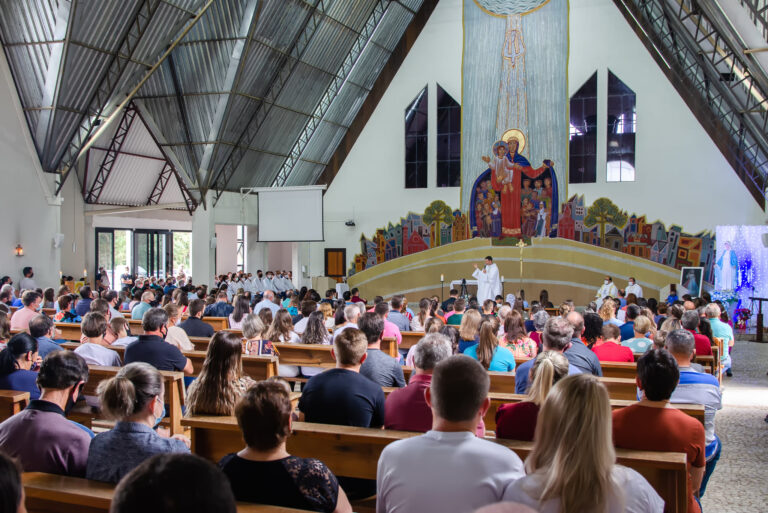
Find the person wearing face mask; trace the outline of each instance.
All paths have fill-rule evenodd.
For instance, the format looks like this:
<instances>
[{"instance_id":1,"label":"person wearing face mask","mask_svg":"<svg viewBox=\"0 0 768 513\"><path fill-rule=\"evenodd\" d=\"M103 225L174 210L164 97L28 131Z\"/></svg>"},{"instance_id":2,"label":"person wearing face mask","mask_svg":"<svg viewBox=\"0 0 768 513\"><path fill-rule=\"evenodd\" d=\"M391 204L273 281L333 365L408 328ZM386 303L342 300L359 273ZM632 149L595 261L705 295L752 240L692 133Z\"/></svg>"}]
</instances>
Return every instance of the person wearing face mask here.
<instances>
[{"instance_id":1,"label":"person wearing face mask","mask_svg":"<svg viewBox=\"0 0 768 513\"><path fill-rule=\"evenodd\" d=\"M98 390L102 410L108 417L118 421L113 429L97 435L91 442L87 461L86 474L87 479L116 483L132 470L154 455L166 453L190 453L190 440L182 435L175 435L170 438L161 437L155 430L165 414L163 377L155 368L146 363L136 362L125 366L112 378L100 383Z\"/></svg>"},{"instance_id":2,"label":"person wearing face mask","mask_svg":"<svg viewBox=\"0 0 768 513\"><path fill-rule=\"evenodd\" d=\"M39 399L30 401L26 409L0 424L0 450L17 459L25 472L41 472L65 475L84 478L89 447L93 434L86 428L67 419L66 414L72 409L88 379L88 367L83 358L71 351L58 351L48 355L42 363L36 381L42 393Z\"/></svg>"},{"instance_id":3,"label":"person wearing face mask","mask_svg":"<svg viewBox=\"0 0 768 513\"><path fill-rule=\"evenodd\" d=\"M36 384L38 373L33 369L38 363L39 358L37 341L31 336L25 333L19 333L10 338L5 348L0 353L0 389L24 391L29 392L31 399L39 399L40 392Z\"/></svg>"},{"instance_id":4,"label":"person wearing face mask","mask_svg":"<svg viewBox=\"0 0 768 513\"><path fill-rule=\"evenodd\" d=\"M628 285L625 290L627 295L634 294L638 298L643 298L643 289L636 282L635 277L630 277L628 281Z\"/></svg>"},{"instance_id":5,"label":"person wearing face mask","mask_svg":"<svg viewBox=\"0 0 768 513\"><path fill-rule=\"evenodd\" d=\"M32 267L24 267L22 271L23 277L19 283L20 290L34 290L38 288L36 283L33 278L34 274Z\"/></svg>"},{"instance_id":6,"label":"person wearing face mask","mask_svg":"<svg viewBox=\"0 0 768 513\"><path fill-rule=\"evenodd\" d=\"M613 284L612 279L610 276L606 276L603 283L597 291L595 298L598 308L602 305L603 300L606 296L615 297L618 295L618 290L614 283Z\"/></svg>"},{"instance_id":7,"label":"person wearing face mask","mask_svg":"<svg viewBox=\"0 0 768 513\"><path fill-rule=\"evenodd\" d=\"M237 294L237 292L240 288L244 288L244 284L241 281L241 277L236 273L231 279L227 288L227 298L229 302L232 302L232 298Z\"/></svg>"},{"instance_id":8,"label":"person wearing face mask","mask_svg":"<svg viewBox=\"0 0 768 513\"><path fill-rule=\"evenodd\" d=\"M268 271L265 278L262 279L263 290L269 290L276 291L274 280L274 274L272 271Z\"/></svg>"},{"instance_id":9,"label":"person wearing face mask","mask_svg":"<svg viewBox=\"0 0 768 513\"><path fill-rule=\"evenodd\" d=\"M137 341L127 346L124 358L124 363L143 362L150 364L159 370L170 371L182 371L187 375L193 375L192 362L182 354L178 348L166 342L165 338L167 331L168 315L162 308L151 308L144 315L142 321L143 334L138 337Z\"/></svg>"},{"instance_id":10,"label":"person wearing face mask","mask_svg":"<svg viewBox=\"0 0 768 513\"><path fill-rule=\"evenodd\" d=\"M42 295L34 291L28 291L23 294L22 301L24 306L25 307L15 312L11 318L11 330L28 330L30 320L37 315L41 307L42 301Z\"/></svg>"}]
</instances>

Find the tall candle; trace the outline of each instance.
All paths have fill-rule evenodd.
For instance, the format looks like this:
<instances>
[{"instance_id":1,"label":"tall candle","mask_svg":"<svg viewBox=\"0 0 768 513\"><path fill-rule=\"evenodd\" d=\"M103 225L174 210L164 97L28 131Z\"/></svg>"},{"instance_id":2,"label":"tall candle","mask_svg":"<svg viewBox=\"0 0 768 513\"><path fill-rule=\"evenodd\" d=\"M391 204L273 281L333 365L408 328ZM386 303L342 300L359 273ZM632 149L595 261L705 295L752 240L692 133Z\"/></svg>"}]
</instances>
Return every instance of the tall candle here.
<instances>
[{"instance_id":1,"label":"tall candle","mask_svg":"<svg viewBox=\"0 0 768 513\"><path fill-rule=\"evenodd\" d=\"M443 282L444 280L444 276L442 273L440 276L440 281Z\"/></svg>"}]
</instances>

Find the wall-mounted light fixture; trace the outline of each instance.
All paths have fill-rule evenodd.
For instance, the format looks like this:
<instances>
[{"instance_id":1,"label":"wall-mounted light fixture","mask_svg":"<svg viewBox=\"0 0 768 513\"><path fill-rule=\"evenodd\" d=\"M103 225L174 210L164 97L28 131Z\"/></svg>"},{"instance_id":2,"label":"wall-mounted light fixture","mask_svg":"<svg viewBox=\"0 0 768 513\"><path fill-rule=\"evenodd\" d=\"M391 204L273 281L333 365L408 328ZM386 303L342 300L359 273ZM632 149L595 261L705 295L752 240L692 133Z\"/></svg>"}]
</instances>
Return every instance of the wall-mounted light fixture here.
<instances>
[{"instance_id":1,"label":"wall-mounted light fixture","mask_svg":"<svg viewBox=\"0 0 768 513\"><path fill-rule=\"evenodd\" d=\"M22 244L17 244L14 251L16 256L19 257L25 256L24 255L24 251L22 246L20 245Z\"/></svg>"}]
</instances>

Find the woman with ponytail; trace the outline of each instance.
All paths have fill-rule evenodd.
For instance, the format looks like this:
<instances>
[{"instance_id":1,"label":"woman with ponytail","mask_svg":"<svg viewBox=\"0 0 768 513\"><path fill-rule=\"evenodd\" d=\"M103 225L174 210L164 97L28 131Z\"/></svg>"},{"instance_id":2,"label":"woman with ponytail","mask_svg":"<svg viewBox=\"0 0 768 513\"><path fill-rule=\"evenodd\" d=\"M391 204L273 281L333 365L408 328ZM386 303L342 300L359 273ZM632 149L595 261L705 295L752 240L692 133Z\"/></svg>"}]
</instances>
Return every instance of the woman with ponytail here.
<instances>
[{"instance_id":1,"label":"woman with ponytail","mask_svg":"<svg viewBox=\"0 0 768 513\"><path fill-rule=\"evenodd\" d=\"M103 413L118 422L112 430L96 435L91 442L87 461L86 478L101 481L116 483L124 476L147 459L157 454L166 453L189 453L190 441L182 435L175 435L170 438L161 437L155 430L165 415L163 376L152 366L144 362L129 363L119 371L116 376L100 383L97 388Z\"/></svg>"},{"instance_id":2,"label":"woman with ponytail","mask_svg":"<svg viewBox=\"0 0 768 513\"><path fill-rule=\"evenodd\" d=\"M40 399L40 391L36 383L38 372L31 369L39 363L37 341L27 333L19 333L10 338L5 348L0 353L0 389L30 392L30 400Z\"/></svg>"},{"instance_id":3,"label":"woman with ponytail","mask_svg":"<svg viewBox=\"0 0 768 513\"><path fill-rule=\"evenodd\" d=\"M501 372L510 372L514 370L516 363L513 353L507 349L499 346L499 342L496 335L498 331L499 322L495 317L491 317L483 320L480 326L479 343L468 347L464 352L464 354L479 361L482 366L487 370Z\"/></svg>"},{"instance_id":4,"label":"woman with ponytail","mask_svg":"<svg viewBox=\"0 0 768 513\"><path fill-rule=\"evenodd\" d=\"M615 513L661 513L664 509L664 502L643 476L634 470L617 464L612 438L612 422L610 401L607 389L594 375L580 374L564 378L554 386L541 407L533 447L525 462L526 476L511 483L504 491L503 500L526 504L541 513L596 512Z\"/></svg>"},{"instance_id":5,"label":"woman with ponytail","mask_svg":"<svg viewBox=\"0 0 768 513\"><path fill-rule=\"evenodd\" d=\"M529 380L530 384L525 401L502 405L498 410L496 416L496 434L497 438L511 439L525 441L532 441L536 427L539 409L552 388L559 380L568 375L569 365L567 358L561 353L556 351L546 351L539 354L536 358L531 369Z\"/></svg>"}]
</instances>

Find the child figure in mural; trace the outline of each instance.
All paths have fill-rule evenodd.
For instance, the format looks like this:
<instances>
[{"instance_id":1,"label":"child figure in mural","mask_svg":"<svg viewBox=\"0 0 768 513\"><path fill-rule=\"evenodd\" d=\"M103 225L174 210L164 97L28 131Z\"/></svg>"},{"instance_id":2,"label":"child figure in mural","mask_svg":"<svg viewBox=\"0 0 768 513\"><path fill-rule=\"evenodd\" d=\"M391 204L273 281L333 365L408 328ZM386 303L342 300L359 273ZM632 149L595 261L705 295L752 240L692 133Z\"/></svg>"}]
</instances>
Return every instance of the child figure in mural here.
<instances>
[{"instance_id":1,"label":"child figure in mural","mask_svg":"<svg viewBox=\"0 0 768 513\"><path fill-rule=\"evenodd\" d=\"M526 198L530 200L531 196L532 190L530 186L531 185L531 181L530 179L524 178L522 181L523 185L521 193L521 200L525 200Z\"/></svg>"},{"instance_id":2,"label":"child figure in mural","mask_svg":"<svg viewBox=\"0 0 768 513\"><path fill-rule=\"evenodd\" d=\"M537 213L528 197L527 197L522 200L522 235L525 237L534 237L535 231Z\"/></svg>"},{"instance_id":3,"label":"child figure in mural","mask_svg":"<svg viewBox=\"0 0 768 513\"><path fill-rule=\"evenodd\" d=\"M489 236L494 236L493 233L492 207L490 201L486 200L483 205L483 223L486 228L486 230L489 234Z\"/></svg>"},{"instance_id":4,"label":"child figure in mural","mask_svg":"<svg viewBox=\"0 0 768 513\"><path fill-rule=\"evenodd\" d=\"M492 224L491 235L493 237L501 237L501 214L500 205L497 200L492 202L491 220Z\"/></svg>"},{"instance_id":5,"label":"child figure in mural","mask_svg":"<svg viewBox=\"0 0 768 513\"><path fill-rule=\"evenodd\" d=\"M544 190L543 192L544 196L548 199L548 203L551 204L551 202L553 195L552 182L551 178L547 177L544 180Z\"/></svg>"}]
</instances>

